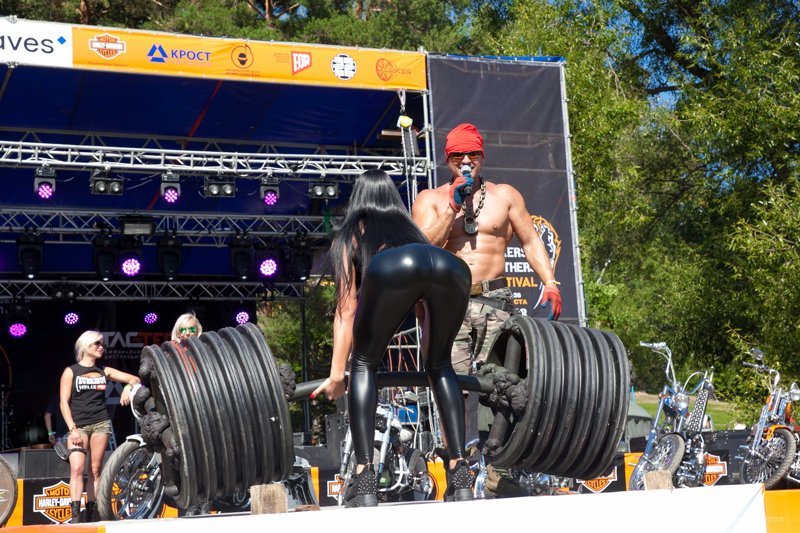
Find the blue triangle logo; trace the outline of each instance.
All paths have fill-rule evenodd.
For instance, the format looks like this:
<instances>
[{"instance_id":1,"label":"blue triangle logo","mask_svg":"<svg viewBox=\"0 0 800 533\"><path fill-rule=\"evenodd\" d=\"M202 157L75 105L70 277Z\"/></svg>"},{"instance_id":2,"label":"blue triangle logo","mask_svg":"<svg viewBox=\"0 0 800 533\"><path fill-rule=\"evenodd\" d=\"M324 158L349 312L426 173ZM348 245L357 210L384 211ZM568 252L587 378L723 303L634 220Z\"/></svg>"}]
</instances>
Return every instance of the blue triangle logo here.
<instances>
[{"instance_id":1,"label":"blue triangle logo","mask_svg":"<svg viewBox=\"0 0 800 533\"><path fill-rule=\"evenodd\" d=\"M154 63L166 63L167 55L162 45L158 44L153 44L147 55L150 61Z\"/></svg>"}]
</instances>

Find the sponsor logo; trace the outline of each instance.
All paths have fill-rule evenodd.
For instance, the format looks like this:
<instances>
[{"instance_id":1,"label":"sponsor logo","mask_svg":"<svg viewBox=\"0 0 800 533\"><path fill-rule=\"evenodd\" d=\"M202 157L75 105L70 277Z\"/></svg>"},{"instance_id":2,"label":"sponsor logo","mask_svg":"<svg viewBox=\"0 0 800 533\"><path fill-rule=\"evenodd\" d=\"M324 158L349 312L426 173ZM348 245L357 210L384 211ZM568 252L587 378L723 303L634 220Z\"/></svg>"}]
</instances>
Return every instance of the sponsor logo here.
<instances>
[{"instance_id":1,"label":"sponsor logo","mask_svg":"<svg viewBox=\"0 0 800 533\"><path fill-rule=\"evenodd\" d=\"M251 67L254 61L254 55L252 49L246 44L234 47L231 53L231 62L238 68L243 69L247 69Z\"/></svg>"},{"instance_id":2,"label":"sponsor logo","mask_svg":"<svg viewBox=\"0 0 800 533\"><path fill-rule=\"evenodd\" d=\"M52 486L43 487L42 493L33 495L33 510L43 515L52 522L62 524L67 522L71 518L70 497L69 485L62 480Z\"/></svg>"},{"instance_id":3,"label":"sponsor logo","mask_svg":"<svg viewBox=\"0 0 800 533\"><path fill-rule=\"evenodd\" d=\"M703 477L702 484L706 486L714 486L722 477L727 476L727 462L721 460L719 456L708 453L705 454L705 472Z\"/></svg>"},{"instance_id":4,"label":"sponsor logo","mask_svg":"<svg viewBox=\"0 0 800 533\"><path fill-rule=\"evenodd\" d=\"M337 498L341 492L343 488L343 480L339 474L335 474L334 479L327 481L327 496L333 498Z\"/></svg>"},{"instance_id":5,"label":"sponsor logo","mask_svg":"<svg viewBox=\"0 0 800 533\"><path fill-rule=\"evenodd\" d=\"M598 493L602 492L608 488L610 484L617 480L617 465L613 469L608 475L602 476L588 480L580 480L578 481L593 493Z\"/></svg>"},{"instance_id":6,"label":"sponsor logo","mask_svg":"<svg viewBox=\"0 0 800 533\"><path fill-rule=\"evenodd\" d=\"M54 39L20 35L16 35L0 34L0 50L10 52L21 52L51 54L55 52L57 47L66 43L67 39L61 35Z\"/></svg>"},{"instance_id":7,"label":"sponsor logo","mask_svg":"<svg viewBox=\"0 0 800 533\"><path fill-rule=\"evenodd\" d=\"M355 60L347 54L337 54L331 62L331 69L334 75L339 79L345 81L352 79L356 75L357 67Z\"/></svg>"},{"instance_id":8,"label":"sponsor logo","mask_svg":"<svg viewBox=\"0 0 800 533\"><path fill-rule=\"evenodd\" d=\"M407 68L400 68L392 61L381 57L376 63L376 72L379 78L383 81L390 81L396 74L409 75L413 72Z\"/></svg>"},{"instance_id":9,"label":"sponsor logo","mask_svg":"<svg viewBox=\"0 0 800 533\"><path fill-rule=\"evenodd\" d=\"M311 66L312 62L312 58L310 53L296 52L291 52L292 64L292 76L302 71L307 69Z\"/></svg>"},{"instance_id":10,"label":"sponsor logo","mask_svg":"<svg viewBox=\"0 0 800 533\"><path fill-rule=\"evenodd\" d=\"M118 55L126 52L126 43L119 38L107 33L95 36L94 39L89 40L89 47L101 57L106 60L110 60L114 58Z\"/></svg>"},{"instance_id":11,"label":"sponsor logo","mask_svg":"<svg viewBox=\"0 0 800 533\"><path fill-rule=\"evenodd\" d=\"M170 62L181 63L195 63L199 62L204 63L210 61L211 52L200 50L174 49L167 50L160 44L157 43L152 45L147 54L149 61L153 63L166 63Z\"/></svg>"}]
</instances>

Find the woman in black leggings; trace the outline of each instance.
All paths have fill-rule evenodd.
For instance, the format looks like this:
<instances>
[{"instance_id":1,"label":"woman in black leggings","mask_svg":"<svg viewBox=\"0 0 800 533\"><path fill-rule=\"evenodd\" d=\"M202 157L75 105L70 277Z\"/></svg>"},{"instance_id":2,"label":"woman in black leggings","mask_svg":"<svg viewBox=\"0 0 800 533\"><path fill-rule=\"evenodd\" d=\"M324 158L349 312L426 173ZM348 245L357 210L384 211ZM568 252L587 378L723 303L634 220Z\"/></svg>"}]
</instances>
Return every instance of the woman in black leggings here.
<instances>
[{"instance_id":1,"label":"woman in black leggings","mask_svg":"<svg viewBox=\"0 0 800 533\"><path fill-rule=\"evenodd\" d=\"M441 416L449 453L447 500L472 500L472 478L467 462L463 459L465 434L463 396L450 359L451 347L467 309L471 276L468 266L453 254L430 243L411 219L391 178L384 171L372 170L364 173L356 180L345 217L336 232L331 248L331 258L336 279L337 306L334 321L334 341L330 376L311 396L323 393L329 399L340 398L345 392L345 370L350 355L350 375L349 414L357 467L345 494L345 507L377 506L377 483L372 461L375 418L377 399L376 371L389 342L407 313L419 302L424 310L420 315L422 331L421 346L425 367Z\"/></svg>"}]
</instances>

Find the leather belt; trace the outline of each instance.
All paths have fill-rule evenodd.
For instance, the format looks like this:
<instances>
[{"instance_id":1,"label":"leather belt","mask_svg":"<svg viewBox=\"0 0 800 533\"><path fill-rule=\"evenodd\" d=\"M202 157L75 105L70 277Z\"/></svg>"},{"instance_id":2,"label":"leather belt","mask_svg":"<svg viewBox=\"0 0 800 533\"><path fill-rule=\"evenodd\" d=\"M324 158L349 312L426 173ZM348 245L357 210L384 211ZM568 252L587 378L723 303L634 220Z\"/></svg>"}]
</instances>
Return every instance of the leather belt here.
<instances>
[{"instance_id":1,"label":"leather belt","mask_svg":"<svg viewBox=\"0 0 800 533\"><path fill-rule=\"evenodd\" d=\"M477 296L472 296L471 300L506 312L510 314L516 314L517 311L513 304L507 302L504 300L479 295Z\"/></svg>"},{"instance_id":2,"label":"leather belt","mask_svg":"<svg viewBox=\"0 0 800 533\"><path fill-rule=\"evenodd\" d=\"M508 283L506 277L500 277L493 280L487 280L471 284L470 296L476 296L491 291L507 287Z\"/></svg>"}]
</instances>

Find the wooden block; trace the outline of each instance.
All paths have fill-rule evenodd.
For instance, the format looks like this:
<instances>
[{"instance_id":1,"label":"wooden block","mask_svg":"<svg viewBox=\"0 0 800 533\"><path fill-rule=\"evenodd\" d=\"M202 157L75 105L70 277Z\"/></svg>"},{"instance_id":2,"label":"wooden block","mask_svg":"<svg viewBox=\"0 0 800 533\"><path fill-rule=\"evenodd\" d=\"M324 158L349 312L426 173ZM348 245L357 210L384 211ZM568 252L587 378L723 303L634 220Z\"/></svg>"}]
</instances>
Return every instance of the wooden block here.
<instances>
[{"instance_id":1,"label":"wooden block","mask_svg":"<svg viewBox=\"0 0 800 533\"><path fill-rule=\"evenodd\" d=\"M284 513L288 512L288 498L285 487L280 483L270 483L272 484L255 485L250 488L251 504L251 514L267 514Z\"/></svg>"},{"instance_id":2,"label":"wooden block","mask_svg":"<svg viewBox=\"0 0 800 533\"><path fill-rule=\"evenodd\" d=\"M644 486L645 490L673 489L672 476L670 472L665 470L655 470L657 471L646 472L644 476Z\"/></svg>"}]
</instances>

